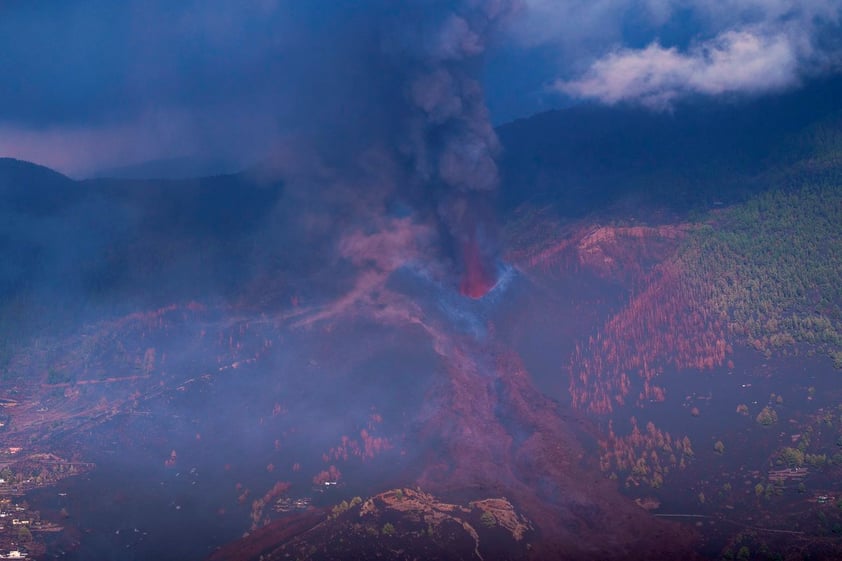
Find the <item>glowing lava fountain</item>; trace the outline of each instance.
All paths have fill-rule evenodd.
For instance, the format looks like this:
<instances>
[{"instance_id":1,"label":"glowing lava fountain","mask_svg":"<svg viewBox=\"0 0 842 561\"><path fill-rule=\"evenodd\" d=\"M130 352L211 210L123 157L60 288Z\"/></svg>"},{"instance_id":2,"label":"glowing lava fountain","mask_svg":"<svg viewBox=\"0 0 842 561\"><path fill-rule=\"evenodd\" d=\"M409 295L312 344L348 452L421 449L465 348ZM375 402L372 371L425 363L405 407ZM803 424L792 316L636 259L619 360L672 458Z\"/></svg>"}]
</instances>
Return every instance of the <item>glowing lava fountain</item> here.
<instances>
[{"instance_id":1,"label":"glowing lava fountain","mask_svg":"<svg viewBox=\"0 0 842 561\"><path fill-rule=\"evenodd\" d=\"M497 280L496 269L493 263L484 258L477 242L473 239L464 243L462 249L464 271L460 284L460 292L465 296L475 299L483 298L496 284Z\"/></svg>"}]
</instances>

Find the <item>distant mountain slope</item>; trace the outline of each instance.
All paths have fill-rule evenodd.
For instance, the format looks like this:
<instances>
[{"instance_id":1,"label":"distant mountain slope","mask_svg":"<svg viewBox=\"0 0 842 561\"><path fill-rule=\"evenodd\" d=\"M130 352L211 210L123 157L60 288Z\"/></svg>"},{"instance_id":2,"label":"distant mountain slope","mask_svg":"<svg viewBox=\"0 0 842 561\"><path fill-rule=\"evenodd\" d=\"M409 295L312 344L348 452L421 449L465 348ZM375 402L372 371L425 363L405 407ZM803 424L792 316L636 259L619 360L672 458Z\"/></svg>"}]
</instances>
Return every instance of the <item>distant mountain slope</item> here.
<instances>
[{"instance_id":1,"label":"distant mountain slope","mask_svg":"<svg viewBox=\"0 0 842 561\"><path fill-rule=\"evenodd\" d=\"M529 199L551 202L568 215L579 215L601 209L625 196L682 209L704 207L716 202L741 200L764 185L753 180L773 167L790 164L815 154L817 134L837 129L842 111L842 79L836 78L813 83L802 89L781 95L726 103L696 100L680 105L671 113L655 113L641 108L586 105L541 114L502 126L498 131L504 150L501 160L504 205L510 207Z\"/></svg>"},{"instance_id":2,"label":"distant mountain slope","mask_svg":"<svg viewBox=\"0 0 842 561\"><path fill-rule=\"evenodd\" d=\"M0 210L22 212L34 215L42 215L56 211L75 202L82 194L73 188L75 184L73 180L50 169L36 164L10 158L0 158Z\"/></svg>"},{"instance_id":3,"label":"distant mountain slope","mask_svg":"<svg viewBox=\"0 0 842 561\"><path fill-rule=\"evenodd\" d=\"M138 181L110 179L75 181L46 168L18 160L0 159L0 250L4 258L0 264L0 293L6 303L17 298L34 299L42 305L64 308L109 299L119 301L130 297L153 301L200 289L222 291L245 275L242 267L256 245L252 237L262 228L284 192L281 182L261 182L246 174L230 175L178 181Z\"/></svg>"},{"instance_id":4,"label":"distant mountain slope","mask_svg":"<svg viewBox=\"0 0 842 561\"><path fill-rule=\"evenodd\" d=\"M129 165L101 170L95 173L93 177L100 178L123 179L156 179L179 180L210 176L231 174L243 168L232 163L211 159L182 157L155 160Z\"/></svg>"}]
</instances>

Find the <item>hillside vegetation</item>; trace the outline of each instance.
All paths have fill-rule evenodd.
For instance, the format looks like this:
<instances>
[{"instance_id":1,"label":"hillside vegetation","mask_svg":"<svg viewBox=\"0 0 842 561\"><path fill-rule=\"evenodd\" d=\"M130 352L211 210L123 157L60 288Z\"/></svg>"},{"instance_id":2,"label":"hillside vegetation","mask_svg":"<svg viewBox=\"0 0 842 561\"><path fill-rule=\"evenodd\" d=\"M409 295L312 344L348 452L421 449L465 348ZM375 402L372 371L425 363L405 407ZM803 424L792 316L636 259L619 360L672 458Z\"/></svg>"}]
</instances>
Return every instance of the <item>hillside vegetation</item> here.
<instances>
[{"instance_id":1,"label":"hillside vegetation","mask_svg":"<svg viewBox=\"0 0 842 561\"><path fill-rule=\"evenodd\" d=\"M707 304L726 322L729 333L768 355L775 351L787 351L794 343L809 343L830 354L838 367L842 369L842 183L826 182L793 189L775 189L756 196L747 202L713 214L713 221L693 234L680 258L686 282L708 293Z\"/></svg>"}]
</instances>

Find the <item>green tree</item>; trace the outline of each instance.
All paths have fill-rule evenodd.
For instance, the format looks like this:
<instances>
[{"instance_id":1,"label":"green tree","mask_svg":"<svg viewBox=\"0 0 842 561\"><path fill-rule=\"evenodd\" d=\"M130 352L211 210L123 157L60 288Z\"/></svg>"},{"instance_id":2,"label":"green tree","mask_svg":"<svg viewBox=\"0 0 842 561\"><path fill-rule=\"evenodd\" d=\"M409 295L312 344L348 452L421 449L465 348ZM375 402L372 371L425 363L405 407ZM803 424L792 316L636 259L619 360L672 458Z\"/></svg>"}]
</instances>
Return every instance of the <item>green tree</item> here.
<instances>
[{"instance_id":1,"label":"green tree","mask_svg":"<svg viewBox=\"0 0 842 561\"><path fill-rule=\"evenodd\" d=\"M21 525L18 531L18 537L19 541L24 542L30 542L33 538L32 534L28 527L24 525Z\"/></svg>"},{"instance_id":2,"label":"green tree","mask_svg":"<svg viewBox=\"0 0 842 561\"><path fill-rule=\"evenodd\" d=\"M827 458L826 454L809 454L809 453L805 455L804 460L807 464L815 468L821 468L825 466L827 462Z\"/></svg>"},{"instance_id":3,"label":"green tree","mask_svg":"<svg viewBox=\"0 0 842 561\"><path fill-rule=\"evenodd\" d=\"M382 528L382 533L387 536L392 536L394 535L396 531L394 526L390 523L386 523Z\"/></svg>"},{"instance_id":4,"label":"green tree","mask_svg":"<svg viewBox=\"0 0 842 561\"><path fill-rule=\"evenodd\" d=\"M488 511L484 511L481 517L481 521L484 525L488 527L492 527L496 525L496 519L493 514Z\"/></svg>"},{"instance_id":5,"label":"green tree","mask_svg":"<svg viewBox=\"0 0 842 561\"><path fill-rule=\"evenodd\" d=\"M330 517L331 519L336 518L345 512L349 509L351 505L347 501L343 500L342 502L336 505L332 508Z\"/></svg>"},{"instance_id":6,"label":"green tree","mask_svg":"<svg viewBox=\"0 0 842 561\"><path fill-rule=\"evenodd\" d=\"M770 407L766 406L759 413L756 418L756 422L764 426L770 426L778 421L778 417L776 411Z\"/></svg>"},{"instance_id":7,"label":"green tree","mask_svg":"<svg viewBox=\"0 0 842 561\"><path fill-rule=\"evenodd\" d=\"M800 467L805 463L805 456L803 452L796 448L786 447L781 450L779 457L781 461L791 468Z\"/></svg>"}]
</instances>

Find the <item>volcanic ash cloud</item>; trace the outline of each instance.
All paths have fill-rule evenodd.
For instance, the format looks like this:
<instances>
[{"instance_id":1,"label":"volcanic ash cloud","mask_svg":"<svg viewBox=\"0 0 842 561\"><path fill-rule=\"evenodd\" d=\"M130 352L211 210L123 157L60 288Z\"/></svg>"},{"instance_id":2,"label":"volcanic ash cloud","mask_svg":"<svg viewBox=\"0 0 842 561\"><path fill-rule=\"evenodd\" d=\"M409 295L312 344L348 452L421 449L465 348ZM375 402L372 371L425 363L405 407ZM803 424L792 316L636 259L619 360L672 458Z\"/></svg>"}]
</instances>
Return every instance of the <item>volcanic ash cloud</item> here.
<instances>
[{"instance_id":1,"label":"volcanic ash cloud","mask_svg":"<svg viewBox=\"0 0 842 561\"><path fill-rule=\"evenodd\" d=\"M454 273L460 277L458 285L463 295L479 298L495 284L497 249L493 202L499 180L495 158L499 150L499 144L489 118L482 89L477 77L488 42L496 30L517 10L518 2L465 0L461 2L436 2L414 5L386 18L381 39L382 64L396 79L394 92L400 96L399 124L393 132L397 159L406 165L408 176L398 190L398 195L407 197L416 209L431 206L441 234L443 255L455 262Z\"/></svg>"},{"instance_id":2,"label":"volcanic ash cloud","mask_svg":"<svg viewBox=\"0 0 842 561\"><path fill-rule=\"evenodd\" d=\"M313 5L302 24L301 55L315 59L306 68L319 68L319 72L304 72L296 85L301 94L293 99L301 108L300 140L282 145L292 150L275 158L284 174L302 178L299 191L313 203L308 208L328 208L332 215L324 228L334 237L348 236L348 224L370 231L389 228L396 215L388 210L400 208L399 217L409 208L413 221L432 227L436 240L426 245L421 259L466 295L479 298L495 284L498 254L493 204L499 181L496 159L499 147L478 78L489 42L519 7L515 0L438 0L418 1L371 0L345 4L315 3L324 9L317 13ZM406 247L406 260L418 259L416 243Z\"/></svg>"}]
</instances>

